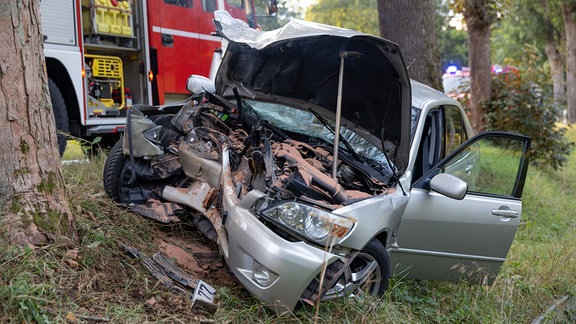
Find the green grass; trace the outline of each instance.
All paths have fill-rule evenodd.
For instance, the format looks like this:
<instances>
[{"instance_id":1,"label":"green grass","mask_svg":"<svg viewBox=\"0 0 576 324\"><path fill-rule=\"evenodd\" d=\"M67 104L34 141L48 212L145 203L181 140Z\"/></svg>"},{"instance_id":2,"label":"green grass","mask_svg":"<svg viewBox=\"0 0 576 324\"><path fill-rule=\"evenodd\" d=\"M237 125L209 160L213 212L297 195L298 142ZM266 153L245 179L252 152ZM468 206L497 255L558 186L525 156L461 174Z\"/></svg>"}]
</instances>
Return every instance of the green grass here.
<instances>
[{"instance_id":1,"label":"green grass","mask_svg":"<svg viewBox=\"0 0 576 324\"><path fill-rule=\"evenodd\" d=\"M524 194L524 207L521 225L503 268L494 285L487 287L462 283L446 283L393 278L388 292L382 299L340 300L321 304L317 320L313 308L303 307L282 318L276 317L236 283L218 286L217 296L220 309L212 316L191 310L186 298L167 291L148 274L137 260L129 258L118 246L118 242L127 242L145 252L156 251L155 238L164 235L178 235L192 239L200 239L185 226L164 226L136 215L112 203L103 193L101 174L105 156L100 154L87 163L63 165L69 203L75 216L79 237L78 242L58 242L35 250L10 247L0 239L0 323L37 322L65 322L72 317L82 321L85 316L97 316L116 323L138 323L153 322L188 323L206 320L217 322L246 322L269 323L281 322L310 323L314 322L375 323L526 323L545 312L546 308L561 296L576 293L576 170L576 153L573 152L566 166L561 171L530 168ZM548 321L566 322L567 318L554 313L549 316ZM576 142L576 129L569 129L566 136Z\"/></svg>"}]
</instances>

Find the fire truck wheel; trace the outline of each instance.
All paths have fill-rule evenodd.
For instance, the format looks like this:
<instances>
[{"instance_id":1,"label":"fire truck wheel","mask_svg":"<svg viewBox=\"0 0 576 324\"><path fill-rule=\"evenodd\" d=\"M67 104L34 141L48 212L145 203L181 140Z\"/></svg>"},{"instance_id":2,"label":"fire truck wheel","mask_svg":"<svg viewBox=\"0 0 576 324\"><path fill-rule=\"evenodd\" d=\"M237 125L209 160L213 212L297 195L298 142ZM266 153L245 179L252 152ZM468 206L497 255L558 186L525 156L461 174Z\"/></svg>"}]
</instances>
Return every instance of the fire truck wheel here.
<instances>
[{"instance_id":1,"label":"fire truck wheel","mask_svg":"<svg viewBox=\"0 0 576 324\"><path fill-rule=\"evenodd\" d=\"M69 133L68 118L66 106L64 99L56 83L49 79L48 82L49 90L54 114L57 133L58 143L60 156L62 156L66 148L67 140L67 134Z\"/></svg>"},{"instance_id":2,"label":"fire truck wheel","mask_svg":"<svg viewBox=\"0 0 576 324\"><path fill-rule=\"evenodd\" d=\"M120 195L120 186L121 176L122 170L126 161L126 157L123 153L123 148L122 139L120 139L113 147L110 151L107 158L103 171L103 176L104 188L107 195L114 201L119 203L121 202Z\"/></svg>"}]
</instances>

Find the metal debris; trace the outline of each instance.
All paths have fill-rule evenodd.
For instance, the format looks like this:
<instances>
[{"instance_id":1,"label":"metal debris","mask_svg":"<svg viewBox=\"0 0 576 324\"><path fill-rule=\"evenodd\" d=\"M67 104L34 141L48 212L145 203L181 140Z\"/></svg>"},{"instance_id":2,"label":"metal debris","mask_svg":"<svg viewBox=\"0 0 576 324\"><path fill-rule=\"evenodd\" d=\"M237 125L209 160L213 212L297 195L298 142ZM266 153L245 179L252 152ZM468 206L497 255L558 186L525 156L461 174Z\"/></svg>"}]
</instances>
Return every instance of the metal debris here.
<instances>
[{"instance_id":1,"label":"metal debris","mask_svg":"<svg viewBox=\"0 0 576 324\"><path fill-rule=\"evenodd\" d=\"M130 204L129 206L132 211L146 217L151 218L160 222L165 223L176 222L180 222L179 217L175 215L183 212L183 208L179 205L175 203L167 202L162 202L158 200L150 198L146 205L134 204Z\"/></svg>"},{"instance_id":2,"label":"metal debris","mask_svg":"<svg viewBox=\"0 0 576 324\"><path fill-rule=\"evenodd\" d=\"M214 302L214 298L216 289L201 280L195 278L181 269L159 252L155 253L152 258L147 256L133 247L123 243L119 243L129 255L135 258L139 258L144 266L153 277L159 280L162 285L171 291L185 295L190 294L185 288L194 289L194 292L189 296L192 303L192 308L201 309L212 314L219 308Z\"/></svg>"}]
</instances>

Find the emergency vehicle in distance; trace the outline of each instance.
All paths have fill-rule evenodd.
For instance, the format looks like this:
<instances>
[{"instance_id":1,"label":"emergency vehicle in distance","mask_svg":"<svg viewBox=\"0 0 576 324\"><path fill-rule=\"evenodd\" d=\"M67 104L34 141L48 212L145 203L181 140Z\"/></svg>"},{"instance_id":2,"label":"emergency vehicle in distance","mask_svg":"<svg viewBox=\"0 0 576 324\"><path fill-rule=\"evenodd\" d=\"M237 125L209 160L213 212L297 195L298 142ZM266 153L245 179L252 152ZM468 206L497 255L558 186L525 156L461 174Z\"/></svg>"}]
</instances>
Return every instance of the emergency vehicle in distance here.
<instances>
[{"instance_id":1,"label":"emergency vehicle in distance","mask_svg":"<svg viewBox=\"0 0 576 324\"><path fill-rule=\"evenodd\" d=\"M66 144L66 133L82 138L119 134L124 130L126 109L133 104L161 104L183 100L189 95L184 86L189 75L196 74L208 77L215 73L222 53L222 38L214 34L215 28L212 22L214 10L227 10L234 17L247 22L250 27L257 28L256 13L253 0L41 0L40 6L45 58L52 104L59 136L60 153L64 151ZM268 1L268 12L273 13L276 8L276 1Z\"/></svg>"}]
</instances>

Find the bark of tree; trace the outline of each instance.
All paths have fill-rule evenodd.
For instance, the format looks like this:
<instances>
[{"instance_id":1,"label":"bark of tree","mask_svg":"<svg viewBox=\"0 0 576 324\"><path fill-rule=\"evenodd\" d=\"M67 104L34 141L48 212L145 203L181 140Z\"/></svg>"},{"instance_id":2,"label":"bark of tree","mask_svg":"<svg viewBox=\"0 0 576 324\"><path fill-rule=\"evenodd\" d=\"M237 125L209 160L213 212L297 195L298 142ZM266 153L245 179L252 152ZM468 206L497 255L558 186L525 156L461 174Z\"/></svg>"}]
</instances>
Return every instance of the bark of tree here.
<instances>
[{"instance_id":1,"label":"bark of tree","mask_svg":"<svg viewBox=\"0 0 576 324\"><path fill-rule=\"evenodd\" d=\"M565 62L562 48L564 45L564 31L556 28L555 27L549 16L550 8L549 0L540 0L541 7L544 8L544 24L546 39L545 51L550 67L550 72L553 84L553 95L555 107L564 109L566 102Z\"/></svg>"},{"instance_id":2,"label":"bark of tree","mask_svg":"<svg viewBox=\"0 0 576 324\"><path fill-rule=\"evenodd\" d=\"M0 81L0 135L4 146L0 153L0 226L1 232L9 242L21 246L46 244L62 236L72 239L76 239L76 231L74 221L66 201L61 170L54 118L50 104L40 28L39 1L28 0L4 1L0 4Z\"/></svg>"},{"instance_id":3,"label":"bark of tree","mask_svg":"<svg viewBox=\"0 0 576 324\"><path fill-rule=\"evenodd\" d=\"M555 37L552 28L549 28L549 32L547 32L547 38L545 50L550 67L553 85L553 92L554 102L557 107L564 107L566 100L566 87L564 69L564 58L558 49L559 39Z\"/></svg>"},{"instance_id":4,"label":"bark of tree","mask_svg":"<svg viewBox=\"0 0 576 324\"><path fill-rule=\"evenodd\" d=\"M397 43L400 47L406 62L409 67L408 71L411 78L428 85L436 89L442 90L442 74L440 64L440 58L436 38L435 0L410 1L402 0L378 0L379 29L382 37Z\"/></svg>"},{"instance_id":5,"label":"bark of tree","mask_svg":"<svg viewBox=\"0 0 576 324\"><path fill-rule=\"evenodd\" d=\"M566 79L567 89L566 93L567 105L567 119L569 123L576 123L576 4L571 1L566 1L562 6L564 22L566 42Z\"/></svg>"},{"instance_id":6,"label":"bark of tree","mask_svg":"<svg viewBox=\"0 0 576 324\"><path fill-rule=\"evenodd\" d=\"M470 73L471 77L470 82L470 98L469 107L471 115L471 122L473 127L476 132L484 130L483 111L482 104L490 99L492 86L491 63L490 30L492 19L485 0L464 0L464 16L468 30L469 40L468 39Z\"/></svg>"}]
</instances>

